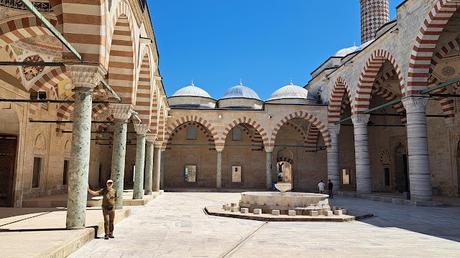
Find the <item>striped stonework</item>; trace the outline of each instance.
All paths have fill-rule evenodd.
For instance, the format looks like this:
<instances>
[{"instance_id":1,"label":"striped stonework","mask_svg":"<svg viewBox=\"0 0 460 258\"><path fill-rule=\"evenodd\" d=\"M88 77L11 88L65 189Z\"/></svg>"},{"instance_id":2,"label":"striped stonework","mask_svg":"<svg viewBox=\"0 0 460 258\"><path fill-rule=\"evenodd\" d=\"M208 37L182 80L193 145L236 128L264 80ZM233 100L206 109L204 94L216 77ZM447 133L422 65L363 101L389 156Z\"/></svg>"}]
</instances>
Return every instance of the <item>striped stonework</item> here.
<instances>
[{"instance_id":1,"label":"striped stonework","mask_svg":"<svg viewBox=\"0 0 460 258\"><path fill-rule=\"evenodd\" d=\"M138 112L140 118L143 124L147 124L150 125L152 109L152 102L151 104L153 98L152 93L153 91L151 86L153 83L151 80L151 72L150 57L147 51L142 60L141 67L139 73L137 88L136 96L136 100L135 111Z\"/></svg>"},{"instance_id":2,"label":"striped stonework","mask_svg":"<svg viewBox=\"0 0 460 258\"><path fill-rule=\"evenodd\" d=\"M31 87L31 89L35 91L44 90L49 92L49 91L57 93L58 91L57 86L61 81L69 79L68 75L66 73L66 69L63 65L62 67L56 67L49 70L40 77Z\"/></svg>"},{"instance_id":3,"label":"striped stonework","mask_svg":"<svg viewBox=\"0 0 460 258\"><path fill-rule=\"evenodd\" d=\"M215 147L217 150L217 143L219 139L218 133L215 129L211 124L211 123L201 117L195 116L186 116L175 120L175 121L168 125L164 136L165 142L164 140L163 148L167 148L166 144L168 143L175 133L175 130L181 126L184 125L190 124L190 123L204 127L209 133L212 137L214 144L215 142ZM160 120L162 120L161 117L164 112L160 112Z\"/></svg>"},{"instance_id":4,"label":"striped stonework","mask_svg":"<svg viewBox=\"0 0 460 258\"><path fill-rule=\"evenodd\" d=\"M57 116L58 120L65 121L70 120L72 114L74 109L74 105L71 103L66 103L59 105L57 112ZM70 97L65 100L73 100L73 97Z\"/></svg>"},{"instance_id":5,"label":"striped stonework","mask_svg":"<svg viewBox=\"0 0 460 258\"><path fill-rule=\"evenodd\" d=\"M438 0L425 19L419 31L414 45L411 52L408 75L407 89L404 95L411 95L419 93L428 87L429 85L430 70L434 53L438 42L441 35L453 14L457 11L460 6L460 0Z\"/></svg>"},{"instance_id":6,"label":"striped stonework","mask_svg":"<svg viewBox=\"0 0 460 258\"><path fill-rule=\"evenodd\" d=\"M236 126L240 125L245 128L249 131L248 127L255 129L255 132L252 134L254 138L251 139L254 145L254 149L259 149L260 145L262 145L262 148L269 143L268 135L265 129L256 121L250 118L246 117L242 117L234 120L226 126L223 132L220 136L216 143L217 146L224 147L226 139L231 130Z\"/></svg>"},{"instance_id":7,"label":"striped stonework","mask_svg":"<svg viewBox=\"0 0 460 258\"><path fill-rule=\"evenodd\" d=\"M379 49L374 51L371 55L366 64L363 71L360 76L354 100L354 105L352 105L352 110L353 114L357 114L362 113L368 109L370 102L372 90L377 79L380 71L386 61L392 64L398 79L399 85L401 92L403 92L404 86L404 81L398 64L397 64L395 59L389 51Z\"/></svg>"},{"instance_id":8,"label":"striped stonework","mask_svg":"<svg viewBox=\"0 0 460 258\"><path fill-rule=\"evenodd\" d=\"M312 115L302 111L298 111L298 112L293 113L286 116L278 122L274 124L276 124L276 125L273 130L272 133L270 140L270 145L274 147L276 139L277 134L281 127L289 121L297 118L304 119L312 124L317 127L320 131L323 137L325 143L327 147L330 147L330 141L331 141L329 132L326 126L316 117Z\"/></svg>"},{"instance_id":9,"label":"striped stonework","mask_svg":"<svg viewBox=\"0 0 460 258\"><path fill-rule=\"evenodd\" d=\"M430 75L435 69L436 65L440 63L443 59L449 56L454 52L460 52L460 37L450 41L438 48L438 50L433 56L430 69ZM435 99L440 103L443 113L449 117L455 117L455 103L454 99L450 98L442 97L436 97ZM439 83L439 79L432 75L429 80L428 86L433 86ZM439 94L443 94L449 93L447 88L443 88L433 92ZM456 92L454 88L451 93Z\"/></svg>"},{"instance_id":10,"label":"striped stonework","mask_svg":"<svg viewBox=\"0 0 460 258\"><path fill-rule=\"evenodd\" d=\"M318 151L318 145L320 133L319 129L315 126L316 125L311 124L308 130L307 136L306 139L306 152L314 152Z\"/></svg>"},{"instance_id":11,"label":"striped stonework","mask_svg":"<svg viewBox=\"0 0 460 258\"><path fill-rule=\"evenodd\" d=\"M161 148L164 150L166 148L166 144L169 137L168 134L167 127L166 129L167 123L167 113L165 109L166 108L164 103L161 103L159 108L158 127L157 142L155 143L161 143Z\"/></svg>"},{"instance_id":12,"label":"striped stonework","mask_svg":"<svg viewBox=\"0 0 460 258\"><path fill-rule=\"evenodd\" d=\"M353 103L349 103L351 99L350 91L348 87L346 82L340 76L336 81L332 90L329 98L328 113L328 123L335 123L340 121L342 111L344 110L342 105L344 104L344 100L348 101L348 105Z\"/></svg>"},{"instance_id":13,"label":"striped stonework","mask_svg":"<svg viewBox=\"0 0 460 258\"><path fill-rule=\"evenodd\" d=\"M29 38L44 35L52 35L43 25L40 20L33 16L34 17L27 17L19 18L7 21L0 24L0 48L25 38ZM50 22L54 25L56 25L57 21L52 19Z\"/></svg>"},{"instance_id":14,"label":"striped stonework","mask_svg":"<svg viewBox=\"0 0 460 258\"><path fill-rule=\"evenodd\" d=\"M85 62L104 64L106 49L106 21L105 10L106 12L105 0L49 0L58 21L57 27L63 35L80 54ZM75 56L64 48L63 58L69 60L76 60Z\"/></svg>"},{"instance_id":15,"label":"striped stonework","mask_svg":"<svg viewBox=\"0 0 460 258\"><path fill-rule=\"evenodd\" d=\"M159 99L158 101L159 95L159 90L157 86L157 82L155 79L153 82L154 86L152 89L152 105L151 110L152 108L150 123L150 130L153 135L157 135L158 133L159 119L160 108L159 110Z\"/></svg>"},{"instance_id":16,"label":"striped stonework","mask_svg":"<svg viewBox=\"0 0 460 258\"><path fill-rule=\"evenodd\" d=\"M173 138L181 131L185 129L190 126L196 126L205 136L208 142L209 146L209 150L215 150L215 145L214 138L208 129L201 124L193 121L182 124L175 128L173 132L172 132L167 140L166 149L171 149L172 143Z\"/></svg>"},{"instance_id":17,"label":"striped stonework","mask_svg":"<svg viewBox=\"0 0 460 258\"><path fill-rule=\"evenodd\" d=\"M135 104L134 80L135 82L134 73L134 68L135 64L134 55L134 48L133 37L128 16L122 14L117 21L113 35L112 44L110 49L109 62L109 68L108 72L109 76L109 83L121 98L124 104Z\"/></svg>"}]
</instances>

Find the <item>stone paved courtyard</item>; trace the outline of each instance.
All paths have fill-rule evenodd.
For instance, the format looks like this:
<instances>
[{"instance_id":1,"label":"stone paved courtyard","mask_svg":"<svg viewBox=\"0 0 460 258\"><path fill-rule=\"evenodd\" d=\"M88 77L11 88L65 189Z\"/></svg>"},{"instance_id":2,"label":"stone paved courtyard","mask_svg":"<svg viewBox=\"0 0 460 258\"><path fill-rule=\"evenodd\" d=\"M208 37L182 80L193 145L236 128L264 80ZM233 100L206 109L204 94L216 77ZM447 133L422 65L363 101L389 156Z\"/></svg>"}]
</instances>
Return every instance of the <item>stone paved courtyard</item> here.
<instances>
[{"instance_id":1,"label":"stone paved courtyard","mask_svg":"<svg viewBox=\"0 0 460 258\"><path fill-rule=\"evenodd\" d=\"M405 206L359 199L343 198L334 199L334 205L375 213L376 217L359 222L334 223L330 222L272 222L268 223L253 221L207 216L203 211L204 205L212 205L239 200L239 193L166 193L144 207L134 208L132 216L120 223L116 228L116 239L107 241L102 239L95 239L70 257L460 257L460 208L433 208Z\"/></svg>"}]
</instances>

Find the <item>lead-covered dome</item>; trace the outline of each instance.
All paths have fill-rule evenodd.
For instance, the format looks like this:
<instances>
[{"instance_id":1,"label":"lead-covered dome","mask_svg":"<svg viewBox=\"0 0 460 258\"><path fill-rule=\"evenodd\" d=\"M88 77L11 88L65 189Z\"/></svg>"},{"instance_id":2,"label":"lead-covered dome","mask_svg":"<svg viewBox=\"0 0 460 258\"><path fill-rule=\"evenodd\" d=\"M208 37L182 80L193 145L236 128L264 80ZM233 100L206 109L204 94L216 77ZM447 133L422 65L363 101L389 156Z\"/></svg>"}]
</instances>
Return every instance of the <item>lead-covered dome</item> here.
<instances>
[{"instance_id":1,"label":"lead-covered dome","mask_svg":"<svg viewBox=\"0 0 460 258\"><path fill-rule=\"evenodd\" d=\"M237 98L242 98L255 99L260 100L260 98L256 92L250 88L245 86L242 84L235 86L227 90L223 97L220 99Z\"/></svg>"},{"instance_id":2,"label":"lead-covered dome","mask_svg":"<svg viewBox=\"0 0 460 258\"><path fill-rule=\"evenodd\" d=\"M219 104L218 104L220 108L245 109L260 109L264 106L262 101L255 91L247 87L240 83L240 85L235 86L227 90L223 97L219 100Z\"/></svg>"},{"instance_id":3,"label":"lead-covered dome","mask_svg":"<svg viewBox=\"0 0 460 258\"><path fill-rule=\"evenodd\" d=\"M176 91L171 97L184 96L203 97L206 98L212 98L209 94L209 93L202 89L203 88L197 87L193 82L191 85L184 87Z\"/></svg>"},{"instance_id":4,"label":"lead-covered dome","mask_svg":"<svg viewBox=\"0 0 460 258\"><path fill-rule=\"evenodd\" d=\"M281 88L274 92L268 100L268 101L272 100L281 99L306 99L308 96L308 92L306 89L291 83L291 84L285 86Z\"/></svg>"},{"instance_id":5,"label":"lead-covered dome","mask_svg":"<svg viewBox=\"0 0 460 258\"><path fill-rule=\"evenodd\" d=\"M206 109L211 108L215 108L216 104L216 100L211 97L206 91L199 87L198 87L192 83L191 85L182 88L176 91L172 96L168 98L169 105L172 107L181 108L201 108Z\"/></svg>"}]
</instances>

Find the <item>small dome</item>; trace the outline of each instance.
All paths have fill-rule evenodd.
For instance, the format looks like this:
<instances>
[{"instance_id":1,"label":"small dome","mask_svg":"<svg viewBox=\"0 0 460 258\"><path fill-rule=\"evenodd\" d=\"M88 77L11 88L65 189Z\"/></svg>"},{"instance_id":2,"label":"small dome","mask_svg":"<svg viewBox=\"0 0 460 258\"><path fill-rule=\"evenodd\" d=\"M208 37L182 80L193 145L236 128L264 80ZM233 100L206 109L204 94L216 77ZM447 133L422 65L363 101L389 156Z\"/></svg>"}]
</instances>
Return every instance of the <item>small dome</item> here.
<instances>
[{"instance_id":1,"label":"small dome","mask_svg":"<svg viewBox=\"0 0 460 258\"><path fill-rule=\"evenodd\" d=\"M172 96L173 97L183 96L196 97L212 98L207 92L199 87L196 86L192 83L191 85L184 87L176 91Z\"/></svg>"},{"instance_id":2,"label":"small dome","mask_svg":"<svg viewBox=\"0 0 460 258\"><path fill-rule=\"evenodd\" d=\"M247 87L242 84L230 88L228 91L227 89L227 91L221 99L237 98L241 98L254 99L260 100L260 98L255 91Z\"/></svg>"},{"instance_id":3,"label":"small dome","mask_svg":"<svg viewBox=\"0 0 460 258\"><path fill-rule=\"evenodd\" d=\"M307 99L308 95L308 91L304 88L293 84L292 83L290 84L285 86L281 88L274 92L268 100L269 101L283 99Z\"/></svg>"},{"instance_id":4,"label":"small dome","mask_svg":"<svg viewBox=\"0 0 460 258\"><path fill-rule=\"evenodd\" d=\"M344 57L361 49L359 48L361 47L354 46L353 47L345 48L338 51L334 56L339 57Z\"/></svg>"}]
</instances>

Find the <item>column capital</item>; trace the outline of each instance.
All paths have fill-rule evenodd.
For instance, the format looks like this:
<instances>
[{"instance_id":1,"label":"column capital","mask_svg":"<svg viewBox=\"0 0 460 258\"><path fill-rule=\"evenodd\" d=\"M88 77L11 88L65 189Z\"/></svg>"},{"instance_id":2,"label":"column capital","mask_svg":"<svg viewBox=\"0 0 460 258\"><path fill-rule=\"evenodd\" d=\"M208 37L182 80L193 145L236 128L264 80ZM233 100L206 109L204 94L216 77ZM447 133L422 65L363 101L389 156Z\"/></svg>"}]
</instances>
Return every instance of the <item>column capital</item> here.
<instances>
[{"instance_id":1,"label":"column capital","mask_svg":"<svg viewBox=\"0 0 460 258\"><path fill-rule=\"evenodd\" d=\"M265 146L264 149L266 153L272 153L274 149L274 146Z\"/></svg>"},{"instance_id":2,"label":"column capital","mask_svg":"<svg viewBox=\"0 0 460 258\"><path fill-rule=\"evenodd\" d=\"M150 128L151 127L147 124L134 124L134 128L137 134L140 135L146 135Z\"/></svg>"},{"instance_id":3,"label":"column capital","mask_svg":"<svg viewBox=\"0 0 460 258\"><path fill-rule=\"evenodd\" d=\"M152 134L148 133L146 136L146 141L151 143L155 143L156 138L157 140L157 136L156 134Z\"/></svg>"},{"instance_id":4,"label":"column capital","mask_svg":"<svg viewBox=\"0 0 460 258\"><path fill-rule=\"evenodd\" d=\"M129 104L111 104L110 107L110 112L114 117L117 120L121 120L125 121L129 119L131 116L134 109L133 105Z\"/></svg>"},{"instance_id":5,"label":"column capital","mask_svg":"<svg viewBox=\"0 0 460 258\"><path fill-rule=\"evenodd\" d=\"M73 84L75 88L88 88L93 89L102 81L105 76L107 72L103 66L101 65L76 64L75 64L70 65L66 66Z\"/></svg>"},{"instance_id":6,"label":"column capital","mask_svg":"<svg viewBox=\"0 0 460 258\"><path fill-rule=\"evenodd\" d=\"M368 121L369 123L370 114L353 114L352 116L352 120L354 125L367 125Z\"/></svg>"},{"instance_id":7,"label":"column capital","mask_svg":"<svg viewBox=\"0 0 460 258\"><path fill-rule=\"evenodd\" d=\"M409 97L404 97L402 100L402 102L407 113L416 112L425 112L426 110L426 106L428 102L428 98L423 97L411 96L407 96Z\"/></svg>"}]
</instances>

